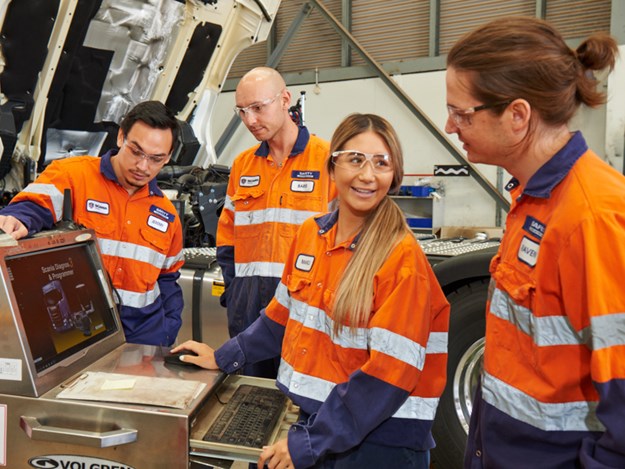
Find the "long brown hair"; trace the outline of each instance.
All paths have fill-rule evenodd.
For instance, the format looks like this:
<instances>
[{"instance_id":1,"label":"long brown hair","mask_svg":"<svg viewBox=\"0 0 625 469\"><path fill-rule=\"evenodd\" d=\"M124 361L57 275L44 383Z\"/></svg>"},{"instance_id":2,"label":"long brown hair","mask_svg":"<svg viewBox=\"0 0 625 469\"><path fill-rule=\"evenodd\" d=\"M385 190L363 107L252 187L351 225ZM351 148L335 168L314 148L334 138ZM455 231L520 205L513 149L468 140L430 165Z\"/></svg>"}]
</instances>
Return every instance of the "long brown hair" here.
<instances>
[{"instance_id":1,"label":"long brown hair","mask_svg":"<svg viewBox=\"0 0 625 469\"><path fill-rule=\"evenodd\" d=\"M374 291L374 277L397 244L407 233L411 233L406 223L404 215L397 205L387 195L367 218L363 226L354 254L348 263L339 283L332 313L334 322L333 334L338 334L343 327L348 326L352 332L366 323L371 313ZM393 193L399 190L404 175L402 150L396 132L384 118L373 114L351 114L340 123L331 139L330 152L345 149L344 144L356 136L365 132L374 132L383 139L390 152L394 173L389 192ZM335 170L330 157L327 164L330 174Z\"/></svg>"},{"instance_id":2,"label":"long brown hair","mask_svg":"<svg viewBox=\"0 0 625 469\"><path fill-rule=\"evenodd\" d=\"M546 124L556 126L568 123L580 105L597 106L605 101L605 95L597 90L597 82L592 74L593 70L613 69L618 49L616 41L607 34L595 34L586 39L575 51L568 47L561 35L546 21L529 17L510 17L497 19L482 26L460 39L452 48L447 57L447 66L460 71L470 72L470 94L484 103L504 102L519 98L525 99ZM490 112L501 113L505 107L495 107Z\"/></svg>"}]
</instances>

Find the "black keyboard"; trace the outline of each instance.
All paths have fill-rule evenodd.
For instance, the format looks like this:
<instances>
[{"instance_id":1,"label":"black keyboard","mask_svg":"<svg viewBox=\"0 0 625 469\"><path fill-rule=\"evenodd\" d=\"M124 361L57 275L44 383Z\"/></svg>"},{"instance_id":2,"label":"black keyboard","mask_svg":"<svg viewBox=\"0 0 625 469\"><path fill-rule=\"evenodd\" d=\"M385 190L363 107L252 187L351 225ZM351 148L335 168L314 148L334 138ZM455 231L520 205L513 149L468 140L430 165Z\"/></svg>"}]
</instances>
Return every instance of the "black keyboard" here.
<instances>
[{"instance_id":1,"label":"black keyboard","mask_svg":"<svg viewBox=\"0 0 625 469\"><path fill-rule=\"evenodd\" d=\"M286 397L279 389L247 385L240 385L236 390L202 440L226 444L256 448L261 448L266 445L286 403Z\"/></svg>"}]
</instances>

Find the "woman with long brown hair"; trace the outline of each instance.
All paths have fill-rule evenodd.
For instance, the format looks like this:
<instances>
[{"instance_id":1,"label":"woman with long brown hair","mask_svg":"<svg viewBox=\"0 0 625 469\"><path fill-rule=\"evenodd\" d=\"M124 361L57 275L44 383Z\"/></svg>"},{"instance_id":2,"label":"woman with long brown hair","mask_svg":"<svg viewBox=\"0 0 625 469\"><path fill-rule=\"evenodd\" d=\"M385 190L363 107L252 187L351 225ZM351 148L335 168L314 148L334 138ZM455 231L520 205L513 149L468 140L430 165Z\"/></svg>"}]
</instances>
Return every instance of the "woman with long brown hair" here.
<instances>
[{"instance_id":1,"label":"woman with long brown hair","mask_svg":"<svg viewBox=\"0 0 625 469\"><path fill-rule=\"evenodd\" d=\"M375 114L352 114L340 123L332 138L328 169L339 193L338 210L305 221L291 247L281 282L271 303L251 327L215 351L202 344L188 341L173 351L188 349L200 355L187 360L207 368L234 372L247 362L282 354L277 384L301 410L300 420L292 426L286 439L264 448L257 465L272 468L371 468L392 467L428 469L429 451L434 445L430 430L440 395L445 384L449 306L422 251L408 227L401 211L387 194L399 189L403 176L403 159L397 135L388 122Z\"/></svg>"}]
</instances>

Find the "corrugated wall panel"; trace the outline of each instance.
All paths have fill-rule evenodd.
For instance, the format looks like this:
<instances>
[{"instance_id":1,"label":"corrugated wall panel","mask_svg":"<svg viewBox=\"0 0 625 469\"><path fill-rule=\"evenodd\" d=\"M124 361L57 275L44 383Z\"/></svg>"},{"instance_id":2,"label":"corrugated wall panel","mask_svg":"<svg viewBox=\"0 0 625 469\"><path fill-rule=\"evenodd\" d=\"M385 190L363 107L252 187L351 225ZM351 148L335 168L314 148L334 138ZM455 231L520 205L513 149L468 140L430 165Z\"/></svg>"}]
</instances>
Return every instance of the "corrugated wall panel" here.
<instances>
[{"instance_id":1,"label":"corrugated wall panel","mask_svg":"<svg viewBox=\"0 0 625 469\"><path fill-rule=\"evenodd\" d=\"M427 57L429 48L429 0L352 0L352 32L358 41L375 60L382 63ZM511 15L535 16L536 0L440 0L440 54L446 54L456 40L469 31L490 20ZM289 45L278 69L282 72L295 72L341 66L341 38L314 7ZM610 31L611 0L546 0L546 19L553 23L567 39L584 38L594 31ZM267 57L266 42L251 47L238 56L228 76L238 77L255 66L264 65ZM274 24L278 41L283 37L296 15L301 11L303 0L283 0ZM322 3L341 21L341 0L326 0ZM352 52L352 65L359 65L364 63L359 54Z\"/></svg>"},{"instance_id":2,"label":"corrugated wall panel","mask_svg":"<svg viewBox=\"0 0 625 469\"><path fill-rule=\"evenodd\" d=\"M290 72L328 67L339 67L341 63L341 43L339 35L320 14L317 9L313 8L310 14L301 25L289 44L277 69L281 72ZM229 78L236 78L241 76L253 67L264 65L268 57L266 43L262 42L247 49L236 58L230 71ZM301 12L304 0L282 0L273 26L276 37L276 45L281 40L297 15ZM328 0L323 2L324 6L341 21L341 0Z\"/></svg>"},{"instance_id":3,"label":"corrugated wall panel","mask_svg":"<svg viewBox=\"0 0 625 469\"><path fill-rule=\"evenodd\" d=\"M282 72L293 72L318 68L337 67L341 66L341 42L340 37L315 7L311 12L299 29L284 55L282 60L278 66L278 70ZM302 0L283 0L276 21L277 40L279 41L288 29L297 13L302 9ZM326 0L322 4L341 22L341 0Z\"/></svg>"},{"instance_id":4,"label":"corrugated wall panel","mask_svg":"<svg viewBox=\"0 0 625 469\"><path fill-rule=\"evenodd\" d=\"M371 56L380 63L410 59L427 56L429 51L429 0L398 0L390 1L368 0L358 0L352 2L352 34ZM364 62L358 53L352 52L352 65L359 65Z\"/></svg>"},{"instance_id":5,"label":"corrugated wall panel","mask_svg":"<svg viewBox=\"0 0 625 469\"><path fill-rule=\"evenodd\" d=\"M546 19L552 23L566 39L575 38L585 38L592 33L597 32L610 32L611 0L548 0L546 7Z\"/></svg>"},{"instance_id":6,"label":"corrugated wall panel","mask_svg":"<svg viewBox=\"0 0 625 469\"><path fill-rule=\"evenodd\" d=\"M440 11L440 54L446 54L453 45L461 36L482 24L496 18L515 15L535 16L535 0L441 0Z\"/></svg>"},{"instance_id":7,"label":"corrugated wall panel","mask_svg":"<svg viewBox=\"0 0 625 469\"><path fill-rule=\"evenodd\" d=\"M267 42L263 40L263 42L252 45L239 54L236 58L229 72L229 77L241 77L248 71L257 66L260 66L266 63L268 57L267 50Z\"/></svg>"}]
</instances>

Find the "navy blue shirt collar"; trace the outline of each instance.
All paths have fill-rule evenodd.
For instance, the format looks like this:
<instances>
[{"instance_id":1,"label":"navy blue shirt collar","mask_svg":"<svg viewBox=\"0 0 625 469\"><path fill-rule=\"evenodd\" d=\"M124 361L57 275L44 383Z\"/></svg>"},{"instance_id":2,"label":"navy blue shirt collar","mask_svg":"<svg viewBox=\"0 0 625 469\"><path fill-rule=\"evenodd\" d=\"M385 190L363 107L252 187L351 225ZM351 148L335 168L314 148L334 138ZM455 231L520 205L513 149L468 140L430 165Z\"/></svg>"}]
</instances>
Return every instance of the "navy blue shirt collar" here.
<instances>
[{"instance_id":1,"label":"navy blue shirt collar","mask_svg":"<svg viewBox=\"0 0 625 469\"><path fill-rule=\"evenodd\" d=\"M309 132L305 126L298 126L298 135L295 143L289 157L292 157L300 154L304 151L309 140L310 136ZM258 148L254 153L256 156L267 157L269 154L269 146L267 141L262 141Z\"/></svg>"},{"instance_id":2,"label":"navy blue shirt collar","mask_svg":"<svg viewBox=\"0 0 625 469\"><path fill-rule=\"evenodd\" d=\"M101 157L100 169L101 173L105 178L110 180L118 184L119 182L112 166L111 157L116 155L118 152L118 150L110 150ZM156 177L148 182L149 195L154 195L158 196L163 197L163 193L157 185Z\"/></svg>"},{"instance_id":3,"label":"navy blue shirt collar","mask_svg":"<svg viewBox=\"0 0 625 469\"><path fill-rule=\"evenodd\" d=\"M549 198L553 189L559 184L570 171L575 163L588 149L587 144L580 131L575 131L566 145L561 149L532 175L522 193L537 198ZM505 187L508 192L518 186L519 182L516 178L512 178Z\"/></svg>"},{"instance_id":4,"label":"navy blue shirt collar","mask_svg":"<svg viewBox=\"0 0 625 469\"><path fill-rule=\"evenodd\" d=\"M319 228L318 235L322 235L326 233L334 227L338 221L338 208L332 212L314 218ZM361 233L358 233L348 248L350 250L354 250L356 247L360 237Z\"/></svg>"}]
</instances>

